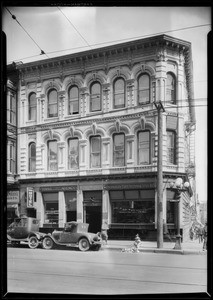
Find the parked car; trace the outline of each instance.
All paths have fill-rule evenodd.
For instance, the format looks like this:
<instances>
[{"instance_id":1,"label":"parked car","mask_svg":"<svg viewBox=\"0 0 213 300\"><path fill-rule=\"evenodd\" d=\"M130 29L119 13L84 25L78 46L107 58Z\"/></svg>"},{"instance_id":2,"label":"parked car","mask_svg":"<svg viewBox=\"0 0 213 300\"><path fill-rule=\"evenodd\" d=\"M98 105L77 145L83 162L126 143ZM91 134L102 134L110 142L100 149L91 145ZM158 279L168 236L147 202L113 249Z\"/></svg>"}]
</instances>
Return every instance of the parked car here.
<instances>
[{"instance_id":1,"label":"parked car","mask_svg":"<svg viewBox=\"0 0 213 300\"><path fill-rule=\"evenodd\" d=\"M63 231L59 231L55 230L51 233L49 233L43 237L42 244L43 248L46 249L50 249L58 245L72 247L76 247L80 249L78 250L85 251L86 251L90 249L99 250L102 244L102 241L98 234L88 232L88 228L89 224L85 223L81 223L73 221L66 223L64 228Z\"/></svg>"},{"instance_id":2,"label":"parked car","mask_svg":"<svg viewBox=\"0 0 213 300\"><path fill-rule=\"evenodd\" d=\"M39 232L39 222L40 221L35 218L29 217L19 217L21 218L16 218L13 223L10 224L7 230L7 238L11 243L11 245L19 245L21 241L28 242L29 247L33 249L37 248L42 239L45 234Z\"/></svg>"}]
</instances>

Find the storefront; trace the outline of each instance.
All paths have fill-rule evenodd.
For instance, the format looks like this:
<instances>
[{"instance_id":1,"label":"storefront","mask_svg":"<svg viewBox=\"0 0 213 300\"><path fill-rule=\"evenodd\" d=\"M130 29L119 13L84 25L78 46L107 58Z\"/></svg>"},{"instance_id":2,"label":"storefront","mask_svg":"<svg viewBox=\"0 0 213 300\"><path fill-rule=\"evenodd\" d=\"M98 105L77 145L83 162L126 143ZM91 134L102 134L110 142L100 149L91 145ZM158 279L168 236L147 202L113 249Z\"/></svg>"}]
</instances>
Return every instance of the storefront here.
<instances>
[{"instance_id":1,"label":"storefront","mask_svg":"<svg viewBox=\"0 0 213 300\"><path fill-rule=\"evenodd\" d=\"M11 224L14 220L17 216L18 218L20 214L19 207L19 190L9 190L11 191L7 191L7 226Z\"/></svg>"}]
</instances>

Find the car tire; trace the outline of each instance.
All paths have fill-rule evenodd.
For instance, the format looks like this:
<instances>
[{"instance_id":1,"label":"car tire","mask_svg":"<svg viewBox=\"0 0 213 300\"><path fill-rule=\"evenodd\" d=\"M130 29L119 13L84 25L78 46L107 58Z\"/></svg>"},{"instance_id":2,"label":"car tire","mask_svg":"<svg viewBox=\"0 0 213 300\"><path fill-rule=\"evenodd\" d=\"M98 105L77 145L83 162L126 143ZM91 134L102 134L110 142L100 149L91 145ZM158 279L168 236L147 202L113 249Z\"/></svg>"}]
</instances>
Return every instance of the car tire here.
<instances>
[{"instance_id":1,"label":"car tire","mask_svg":"<svg viewBox=\"0 0 213 300\"><path fill-rule=\"evenodd\" d=\"M36 236L32 236L29 238L28 245L31 249L34 249L38 247L39 243L39 242Z\"/></svg>"},{"instance_id":2,"label":"car tire","mask_svg":"<svg viewBox=\"0 0 213 300\"><path fill-rule=\"evenodd\" d=\"M45 237L42 242L42 246L44 250L45 249L48 250L53 248L54 246L54 242L51 237Z\"/></svg>"},{"instance_id":3,"label":"car tire","mask_svg":"<svg viewBox=\"0 0 213 300\"><path fill-rule=\"evenodd\" d=\"M85 251L89 250L90 246L89 241L85 238L81 238L79 241L79 250L81 251Z\"/></svg>"}]
</instances>

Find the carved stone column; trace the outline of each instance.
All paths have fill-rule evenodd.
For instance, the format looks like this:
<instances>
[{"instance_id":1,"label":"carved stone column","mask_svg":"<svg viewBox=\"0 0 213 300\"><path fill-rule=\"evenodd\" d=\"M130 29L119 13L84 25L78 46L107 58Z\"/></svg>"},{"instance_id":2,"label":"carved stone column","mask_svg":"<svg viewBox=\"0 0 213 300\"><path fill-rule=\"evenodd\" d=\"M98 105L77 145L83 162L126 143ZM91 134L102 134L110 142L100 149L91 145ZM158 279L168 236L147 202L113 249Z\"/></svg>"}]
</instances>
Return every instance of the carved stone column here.
<instances>
[{"instance_id":1,"label":"carved stone column","mask_svg":"<svg viewBox=\"0 0 213 300\"><path fill-rule=\"evenodd\" d=\"M85 87L84 87L80 89L81 100L80 111L81 116L86 116L86 115L89 110L89 103L88 103L89 101L88 100L89 92L87 88Z\"/></svg>"},{"instance_id":2,"label":"carved stone column","mask_svg":"<svg viewBox=\"0 0 213 300\"><path fill-rule=\"evenodd\" d=\"M64 119L65 112L64 107L65 91L59 91L58 95L59 99L59 108L58 106L59 112L59 120L62 119Z\"/></svg>"},{"instance_id":3,"label":"carved stone column","mask_svg":"<svg viewBox=\"0 0 213 300\"><path fill-rule=\"evenodd\" d=\"M127 107L131 107L134 106L134 79L131 79L127 80Z\"/></svg>"},{"instance_id":4,"label":"carved stone column","mask_svg":"<svg viewBox=\"0 0 213 300\"><path fill-rule=\"evenodd\" d=\"M45 115L44 117L45 111L45 96L46 95L42 94L40 96L40 115L41 117L40 120L42 124L44 121Z\"/></svg>"},{"instance_id":5,"label":"carved stone column","mask_svg":"<svg viewBox=\"0 0 213 300\"><path fill-rule=\"evenodd\" d=\"M110 108L109 101L110 85L109 83L106 83L102 85L103 91L103 112L108 112Z\"/></svg>"}]
</instances>

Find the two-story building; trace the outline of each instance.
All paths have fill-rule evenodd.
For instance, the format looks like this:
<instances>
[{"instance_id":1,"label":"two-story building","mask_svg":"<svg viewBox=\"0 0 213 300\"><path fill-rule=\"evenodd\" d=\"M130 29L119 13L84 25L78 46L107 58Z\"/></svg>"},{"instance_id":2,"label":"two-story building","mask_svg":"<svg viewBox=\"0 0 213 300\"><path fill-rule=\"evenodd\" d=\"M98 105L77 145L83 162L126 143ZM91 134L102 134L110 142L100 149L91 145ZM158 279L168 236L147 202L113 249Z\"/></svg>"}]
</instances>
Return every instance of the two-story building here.
<instances>
[{"instance_id":1,"label":"two-story building","mask_svg":"<svg viewBox=\"0 0 213 300\"><path fill-rule=\"evenodd\" d=\"M142 237L149 238L156 236L157 216L157 167L158 131L157 112L154 102L162 101L165 111L163 115L163 179L164 183L163 200L163 216L170 229L176 229L177 220L176 205L173 201L174 193L170 189L170 185L178 176L187 181L188 148L185 146L189 137L190 128L195 125L195 115L193 101L191 46L188 42L165 35L152 37L40 61L16 65L19 73L18 100L18 145L17 149L18 179L20 190L21 213L31 216L36 216L40 221L41 230L50 230L63 227L65 222L73 220L88 222L90 231L95 232L100 231L102 223L107 222L110 228L109 233L110 237L121 237L133 236L138 231ZM180 208L181 227L183 235L187 235L186 228L190 195L186 191L182 197Z\"/></svg>"}]
</instances>

